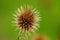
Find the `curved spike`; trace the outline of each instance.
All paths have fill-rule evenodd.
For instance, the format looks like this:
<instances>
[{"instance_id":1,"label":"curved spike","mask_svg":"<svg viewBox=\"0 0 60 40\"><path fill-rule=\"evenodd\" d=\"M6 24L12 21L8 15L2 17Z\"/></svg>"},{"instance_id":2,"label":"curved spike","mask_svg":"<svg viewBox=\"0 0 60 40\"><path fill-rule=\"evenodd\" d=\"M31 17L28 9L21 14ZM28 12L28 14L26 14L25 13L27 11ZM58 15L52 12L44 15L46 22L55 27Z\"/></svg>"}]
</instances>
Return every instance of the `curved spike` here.
<instances>
[{"instance_id":1,"label":"curved spike","mask_svg":"<svg viewBox=\"0 0 60 40\"><path fill-rule=\"evenodd\" d=\"M16 39L20 40L21 39L21 35L22 31L19 31L18 36L18 38Z\"/></svg>"},{"instance_id":2,"label":"curved spike","mask_svg":"<svg viewBox=\"0 0 60 40\"><path fill-rule=\"evenodd\" d=\"M33 12L37 14L38 12L38 10L35 10L37 11Z\"/></svg>"},{"instance_id":3,"label":"curved spike","mask_svg":"<svg viewBox=\"0 0 60 40\"><path fill-rule=\"evenodd\" d=\"M37 29L37 27L35 26L33 26L33 29Z\"/></svg>"},{"instance_id":4,"label":"curved spike","mask_svg":"<svg viewBox=\"0 0 60 40\"><path fill-rule=\"evenodd\" d=\"M20 13L16 11L15 12L17 16L18 14Z\"/></svg>"},{"instance_id":5,"label":"curved spike","mask_svg":"<svg viewBox=\"0 0 60 40\"><path fill-rule=\"evenodd\" d=\"M22 12L24 10L22 6L20 8Z\"/></svg>"},{"instance_id":6,"label":"curved spike","mask_svg":"<svg viewBox=\"0 0 60 40\"><path fill-rule=\"evenodd\" d=\"M17 15L15 14L12 15L15 17L17 17Z\"/></svg>"},{"instance_id":7,"label":"curved spike","mask_svg":"<svg viewBox=\"0 0 60 40\"><path fill-rule=\"evenodd\" d=\"M20 14L21 11L18 7L18 11Z\"/></svg>"},{"instance_id":8,"label":"curved spike","mask_svg":"<svg viewBox=\"0 0 60 40\"><path fill-rule=\"evenodd\" d=\"M16 21L11 21L11 23L16 23Z\"/></svg>"},{"instance_id":9,"label":"curved spike","mask_svg":"<svg viewBox=\"0 0 60 40\"><path fill-rule=\"evenodd\" d=\"M31 11L35 12L36 10L36 8L35 8Z\"/></svg>"}]
</instances>

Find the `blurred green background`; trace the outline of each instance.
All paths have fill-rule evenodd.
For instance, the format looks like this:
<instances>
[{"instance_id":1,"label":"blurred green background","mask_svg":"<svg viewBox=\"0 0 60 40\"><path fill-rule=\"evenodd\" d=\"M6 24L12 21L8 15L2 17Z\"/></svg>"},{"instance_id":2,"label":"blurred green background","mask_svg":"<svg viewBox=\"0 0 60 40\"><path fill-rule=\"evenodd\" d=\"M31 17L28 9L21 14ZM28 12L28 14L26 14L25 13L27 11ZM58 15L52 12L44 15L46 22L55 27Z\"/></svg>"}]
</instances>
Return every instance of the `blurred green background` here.
<instances>
[{"instance_id":1,"label":"blurred green background","mask_svg":"<svg viewBox=\"0 0 60 40\"><path fill-rule=\"evenodd\" d=\"M39 33L42 32L40 33L44 33L48 35L50 35L48 36L52 39L50 40L57 40L58 36L59 38L60 32L60 0L0 0L0 40L17 40L18 31L15 31L16 27L11 25L14 25L10 22L13 21L12 17L13 17L12 13L13 14L16 9L17 11L17 7L18 8L22 5L29 4L27 5L32 5L33 7L38 9L40 12L42 19L42 21L40 23Z\"/></svg>"}]
</instances>

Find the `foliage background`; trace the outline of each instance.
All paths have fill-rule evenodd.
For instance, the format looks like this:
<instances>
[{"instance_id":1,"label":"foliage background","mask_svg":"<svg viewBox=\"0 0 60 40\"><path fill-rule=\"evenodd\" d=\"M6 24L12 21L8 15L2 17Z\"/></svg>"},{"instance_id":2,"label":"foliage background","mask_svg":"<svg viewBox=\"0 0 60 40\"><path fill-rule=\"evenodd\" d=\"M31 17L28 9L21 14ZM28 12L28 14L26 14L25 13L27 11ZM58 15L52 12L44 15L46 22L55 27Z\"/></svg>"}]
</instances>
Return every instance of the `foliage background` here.
<instances>
[{"instance_id":1,"label":"foliage background","mask_svg":"<svg viewBox=\"0 0 60 40\"><path fill-rule=\"evenodd\" d=\"M60 32L60 0L0 0L0 40L17 40L17 37L18 31L13 31L17 28L15 26L11 26L14 24L11 24L11 22L13 19L12 18L12 14L13 14L16 9L17 11L17 7L18 9L21 5L30 4L28 5L33 5L35 9L36 7L40 12L42 19L41 23L40 24L39 33L45 33L51 37L51 40L57 40L58 36L59 38Z\"/></svg>"}]
</instances>

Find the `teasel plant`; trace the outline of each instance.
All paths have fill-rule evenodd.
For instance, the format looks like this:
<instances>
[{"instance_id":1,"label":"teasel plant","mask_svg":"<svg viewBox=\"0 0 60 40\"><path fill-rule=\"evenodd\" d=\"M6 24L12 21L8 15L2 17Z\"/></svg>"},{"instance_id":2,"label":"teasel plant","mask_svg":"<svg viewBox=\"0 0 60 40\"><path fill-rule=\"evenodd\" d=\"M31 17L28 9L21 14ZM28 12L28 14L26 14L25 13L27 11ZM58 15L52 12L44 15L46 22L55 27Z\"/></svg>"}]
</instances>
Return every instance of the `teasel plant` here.
<instances>
[{"instance_id":1,"label":"teasel plant","mask_svg":"<svg viewBox=\"0 0 60 40\"><path fill-rule=\"evenodd\" d=\"M34 7L27 5L23 5L25 6L21 6L20 8L17 8L17 12L16 10L14 14L13 15L13 19L15 19L11 22L14 23L17 28L15 29L19 30L18 37L17 39L20 40L23 38L21 38L25 33L25 37L24 35L23 39L27 40L29 40L29 35L30 37L31 33L35 33L36 31L34 30L38 30L39 26L40 28L39 24L41 20L41 16L39 11L35 8L32 8Z\"/></svg>"}]
</instances>

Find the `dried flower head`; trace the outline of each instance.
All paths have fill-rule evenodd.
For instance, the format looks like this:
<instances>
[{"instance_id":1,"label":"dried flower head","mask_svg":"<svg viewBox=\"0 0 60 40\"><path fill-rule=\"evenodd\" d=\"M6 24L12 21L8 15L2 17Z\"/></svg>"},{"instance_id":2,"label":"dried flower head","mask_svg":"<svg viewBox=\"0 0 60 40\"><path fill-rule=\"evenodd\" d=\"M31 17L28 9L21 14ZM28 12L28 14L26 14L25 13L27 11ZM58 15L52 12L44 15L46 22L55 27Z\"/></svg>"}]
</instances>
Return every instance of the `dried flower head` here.
<instances>
[{"instance_id":1,"label":"dried flower head","mask_svg":"<svg viewBox=\"0 0 60 40\"><path fill-rule=\"evenodd\" d=\"M23 7L21 6L22 7L18 8L18 12L17 10L16 14L12 15L16 18L14 18L15 20L13 23L17 24L16 25L20 30L19 34L24 31L34 31L35 28L36 30L39 26L38 27L38 23L40 20L40 15L39 17L40 13L39 15L40 11L39 13L38 10L35 9L30 6L27 5Z\"/></svg>"}]
</instances>

